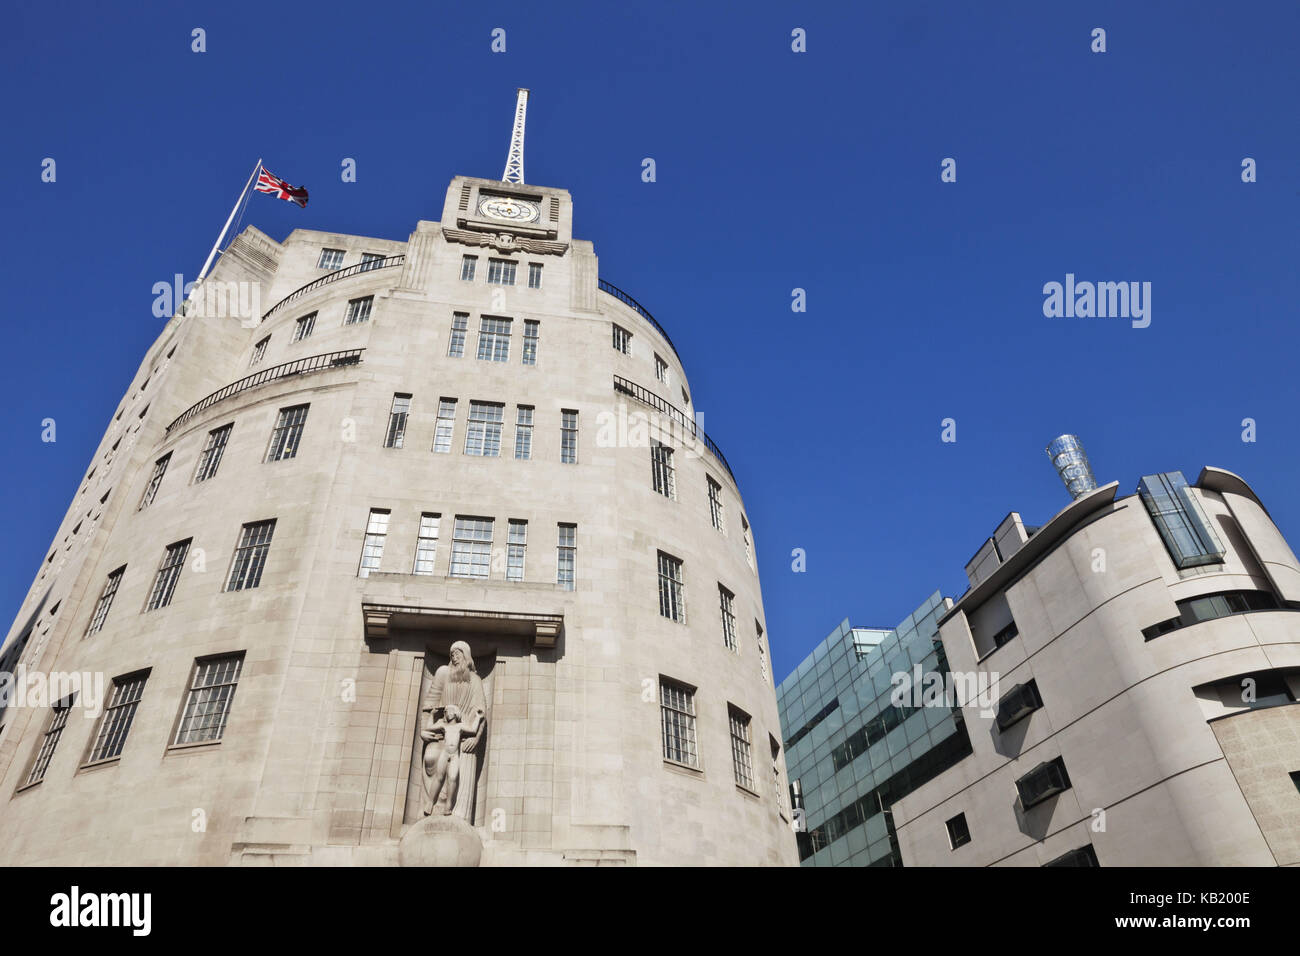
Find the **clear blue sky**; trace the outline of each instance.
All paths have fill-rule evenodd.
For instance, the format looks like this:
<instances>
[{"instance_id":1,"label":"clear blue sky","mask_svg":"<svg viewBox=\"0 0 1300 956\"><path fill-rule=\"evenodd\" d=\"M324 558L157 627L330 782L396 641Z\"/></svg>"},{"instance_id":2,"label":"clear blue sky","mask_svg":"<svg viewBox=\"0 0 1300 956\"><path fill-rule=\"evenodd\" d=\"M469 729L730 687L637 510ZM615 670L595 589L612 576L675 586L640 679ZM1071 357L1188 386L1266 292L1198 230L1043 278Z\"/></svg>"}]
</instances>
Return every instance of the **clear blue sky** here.
<instances>
[{"instance_id":1,"label":"clear blue sky","mask_svg":"<svg viewBox=\"0 0 1300 956\"><path fill-rule=\"evenodd\" d=\"M436 219L453 175L500 176L517 85L531 87L526 178L573 191L576 235L595 241L603 275L641 300L669 330L687 366L697 407L738 474L756 535L776 674L780 680L844 615L864 625L893 625L937 587L956 597L964 588L963 565L1008 510L1041 524L1068 501L1042 450L1064 430L1083 436L1100 481L1118 479L1127 494L1144 472L1218 465L1248 478L1291 541L1300 541L1296 230L1300 199L1300 139L1296 119L1300 7L1294 3L760 3L549 4L24 4L12 8L0 45L5 90L3 284L8 353L0 430L6 456L0 608L12 619L124 388L162 323L151 315L154 282L195 274L255 159L312 192L308 209L254 196L245 220L280 238L297 226L405 240L418 218ZM1070 272L1082 279L1152 282L1152 323L1044 317L1042 286ZM1258 183L1241 183L1242 157L1258 160ZM807 289L808 313L791 314L792 288ZM1107 29L1107 53L1089 52L1093 27ZM942 158L957 159L957 183L940 183ZM358 182L340 182L342 158L357 159ZM958 442L940 443L940 421L955 418ZM1258 420L1258 442L1241 442L1242 418ZM57 183L40 182L42 158L57 160ZM44 417L57 419L57 443L39 441ZM207 53L190 52L192 28L206 29ZM641 182L642 158L656 159L658 182ZM790 571L794 547L807 549L807 573ZM793 28L807 30L807 53L790 51ZM506 29L507 52L490 52L493 28Z\"/></svg>"}]
</instances>

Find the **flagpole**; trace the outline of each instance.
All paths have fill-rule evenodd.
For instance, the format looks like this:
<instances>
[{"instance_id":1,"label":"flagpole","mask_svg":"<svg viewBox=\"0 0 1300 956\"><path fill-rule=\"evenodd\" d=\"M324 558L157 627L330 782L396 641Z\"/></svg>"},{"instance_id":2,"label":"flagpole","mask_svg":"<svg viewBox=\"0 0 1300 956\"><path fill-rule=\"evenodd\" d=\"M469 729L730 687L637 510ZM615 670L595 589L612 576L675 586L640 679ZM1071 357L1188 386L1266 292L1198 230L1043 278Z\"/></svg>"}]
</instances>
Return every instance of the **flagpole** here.
<instances>
[{"instance_id":1,"label":"flagpole","mask_svg":"<svg viewBox=\"0 0 1300 956\"><path fill-rule=\"evenodd\" d=\"M262 158L259 159L255 167L221 231L221 232L196 280L196 284L204 279L239 208L244 201L250 188L262 167Z\"/></svg>"}]
</instances>

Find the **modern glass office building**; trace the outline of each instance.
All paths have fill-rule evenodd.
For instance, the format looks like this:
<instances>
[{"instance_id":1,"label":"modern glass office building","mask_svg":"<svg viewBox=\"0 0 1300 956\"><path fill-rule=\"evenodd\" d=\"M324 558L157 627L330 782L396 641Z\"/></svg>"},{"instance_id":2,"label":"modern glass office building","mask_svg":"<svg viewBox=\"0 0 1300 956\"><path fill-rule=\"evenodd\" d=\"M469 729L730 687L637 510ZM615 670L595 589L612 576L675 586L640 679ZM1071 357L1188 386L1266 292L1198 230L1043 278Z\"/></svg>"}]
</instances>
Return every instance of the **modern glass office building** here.
<instances>
[{"instance_id":1,"label":"modern glass office building","mask_svg":"<svg viewBox=\"0 0 1300 956\"><path fill-rule=\"evenodd\" d=\"M800 860L806 866L900 866L902 861L889 810L891 804L972 752L960 708L896 706L892 702L895 673L912 673L918 664L924 673L947 673L947 665L938 636L938 623L953 604L936 592L893 630L851 627L846 618L777 688L790 784L804 811L804 830L798 833Z\"/></svg>"}]
</instances>

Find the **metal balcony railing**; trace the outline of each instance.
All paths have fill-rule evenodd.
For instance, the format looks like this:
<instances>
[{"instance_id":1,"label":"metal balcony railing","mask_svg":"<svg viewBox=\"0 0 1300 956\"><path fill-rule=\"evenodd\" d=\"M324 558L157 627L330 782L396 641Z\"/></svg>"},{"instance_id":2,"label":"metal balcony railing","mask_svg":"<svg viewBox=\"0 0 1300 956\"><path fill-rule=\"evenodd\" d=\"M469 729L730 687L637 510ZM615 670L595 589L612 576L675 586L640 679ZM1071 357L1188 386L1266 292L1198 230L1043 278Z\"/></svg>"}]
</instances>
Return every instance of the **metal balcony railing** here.
<instances>
[{"instance_id":1,"label":"metal balcony railing","mask_svg":"<svg viewBox=\"0 0 1300 956\"><path fill-rule=\"evenodd\" d=\"M207 408L229 397L268 382L321 370L359 364L363 348L328 353L302 358L289 363L264 369L228 385L204 398L186 410L165 429L166 434L188 421Z\"/></svg>"},{"instance_id":2,"label":"metal balcony railing","mask_svg":"<svg viewBox=\"0 0 1300 956\"><path fill-rule=\"evenodd\" d=\"M325 275L301 287L282 299L263 315L261 321L265 321L272 315L288 303L320 287L341 279L363 273L400 265L404 262L405 254L399 254L381 259L368 261L350 266Z\"/></svg>"},{"instance_id":3,"label":"metal balcony railing","mask_svg":"<svg viewBox=\"0 0 1300 956\"><path fill-rule=\"evenodd\" d=\"M687 416L673 405L647 389L620 376L615 375L613 379L614 391L625 394L667 416L695 438L702 441L708 449L717 459L738 486L738 482L722 451L696 423L693 417Z\"/></svg>"},{"instance_id":4,"label":"metal balcony railing","mask_svg":"<svg viewBox=\"0 0 1300 956\"><path fill-rule=\"evenodd\" d=\"M680 362L681 358L666 331L656 320L638 301L622 290L603 279L598 279L598 289L612 296L631 308L645 319L658 331Z\"/></svg>"}]
</instances>

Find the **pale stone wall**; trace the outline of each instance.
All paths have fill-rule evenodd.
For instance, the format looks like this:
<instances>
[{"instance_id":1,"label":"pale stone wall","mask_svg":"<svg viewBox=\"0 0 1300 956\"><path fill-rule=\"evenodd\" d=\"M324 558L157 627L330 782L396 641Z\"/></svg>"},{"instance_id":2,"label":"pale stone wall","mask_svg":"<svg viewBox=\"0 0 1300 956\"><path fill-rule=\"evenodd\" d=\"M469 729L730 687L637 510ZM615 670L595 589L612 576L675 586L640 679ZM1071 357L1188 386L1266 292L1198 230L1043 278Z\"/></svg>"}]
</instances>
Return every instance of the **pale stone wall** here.
<instances>
[{"instance_id":1,"label":"pale stone wall","mask_svg":"<svg viewBox=\"0 0 1300 956\"><path fill-rule=\"evenodd\" d=\"M56 545L110 486L102 516L82 528L77 547L42 571L9 637L17 638L35 613L43 644L23 656L29 667L119 675L152 668L121 759L83 768L97 723L75 710L42 783L22 787L50 710L10 709L0 739L0 861L7 863L393 864L405 820L423 659L461 636L489 670L490 722L476 825L487 844L483 863L795 864L795 843L773 782L768 739L781 736L771 675L760 667L761 590L741 537L742 500L726 469L710 451L676 453L677 501L653 492L649 448L628 446L602 416L647 409L613 392L612 377L622 375L682 409L686 375L669 343L634 310L596 287L597 263L590 243L572 240L568 192L524 186L555 205L563 254L497 251L446 240L454 222L420 222L408 243L297 230L280 244L249 229L219 262L212 280L260 282L262 311L326 272L315 267L322 247L342 249L349 267L364 253L407 256L404 264L341 278L298 297L260 324L197 314L171 320L149 353L96 457L97 471L64 520ZM224 737L215 745L169 749L195 657L237 651L247 655ZM529 522L524 582L506 582L502 556L486 582L447 577L457 514L495 518L493 548L504 556L508 518ZM658 676L695 685L701 770L680 770L662 759ZM219 401L169 432L166 426L195 401L251 373L313 355L364 347L361 363L272 381ZM270 518L277 524L259 588L223 591L242 523ZM499 459L463 455L470 400L506 403ZM141 614L166 544L192 537L190 560L169 607ZM687 623L659 616L656 553L660 548L685 561ZM311 405L299 452L291 461L263 461L278 409L305 402ZM727 704L750 713L756 793L733 781ZM367 517L372 507L392 510L380 573L357 577ZM508 363L475 359L479 315L513 318ZM434 575L411 575L421 512L441 514ZM556 586L557 522L577 524L577 590ZM197 459L211 428L235 423L216 477L194 485ZM82 638L108 572L128 567L102 632ZM393 393L414 396L403 449L382 448ZM452 454L431 452L438 399L458 399ZM386 631L368 633L362 605L445 610L429 617L393 617ZM534 405L533 460L513 459L515 409ZM734 592L740 653L723 647L717 584ZM579 410L578 464L560 463L560 409ZM169 450L173 457L153 505L136 511L153 463ZM447 357L453 310L470 313L464 358ZM489 257L518 261L515 287L486 285ZM726 533L710 526L706 474L723 487ZM522 365L523 319L541 321L537 364ZM563 631L551 648L525 622L562 614ZM347 301L374 294L370 322L344 326ZM634 333L630 356L611 348L611 320ZM291 342L295 319L317 312L311 337ZM462 185L487 181L456 179L443 214L455 218ZM464 253L480 257L474 283L459 280ZM527 262L543 263L542 288L527 288ZM670 363L668 386L655 381L654 352ZM254 344L270 334L263 361L249 368ZM141 426L113 453L112 442L135 423ZM462 625L449 614L480 612Z\"/></svg>"}]
</instances>

